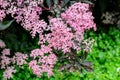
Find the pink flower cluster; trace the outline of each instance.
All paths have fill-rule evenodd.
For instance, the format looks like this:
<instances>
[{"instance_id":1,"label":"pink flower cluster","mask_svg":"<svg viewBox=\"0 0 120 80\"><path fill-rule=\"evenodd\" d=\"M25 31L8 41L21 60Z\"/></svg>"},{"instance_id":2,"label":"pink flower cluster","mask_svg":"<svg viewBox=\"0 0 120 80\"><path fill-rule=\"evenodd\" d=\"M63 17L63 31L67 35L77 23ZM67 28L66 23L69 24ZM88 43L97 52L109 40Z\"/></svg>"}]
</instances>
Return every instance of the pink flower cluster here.
<instances>
[{"instance_id":1,"label":"pink flower cluster","mask_svg":"<svg viewBox=\"0 0 120 80\"><path fill-rule=\"evenodd\" d=\"M96 30L96 26L93 20L95 18L92 16L92 12L90 11L89 10L89 4L78 2L80 3L76 3L69 7L66 11L61 14L61 16L66 22L67 23L72 27L74 28L74 30L79 32L80 30L80 32L83 31L83 33L86 29L87 30L91 28L95 28L93 29Z\"/></svg>"},{"instance_id":2,"label":"pink flower cluster","mask_svg":"<svg viewBox=\"0 0 120 80\"><path fill-rule=\"evenodd\" d=\"M56 50L61 50L65 53L70 52L71 47L72 48L78 50L80 50L81 49L80 44L82 43L84 34L85 31L91 28L95 28L93 29L96 30L96 26L93 20L94 18L91 11L89 11L89 4L81 3L79 3L81 2L73 4L71 7L69 7L65 12L64 11L61 15L62 18L53 18L49 20L49 22L48 29L52 32L43 36L44 35L41 35L39 36L40 40L39 39L39 44L42 43L41 46L46 40L49 44L49 47L54 48Z\"/></svg>"},{"instance_id":3,"label":"pink flower cluster","mask_svg":"<svg viewBox=\"0 0 120 80\"><path fill-rule=\"evenodd\" d=\"M94 18L91 11L89 11L89 4L81 3L76 3L69 7L66 11L61 14L61 18L52 18L50 19L48 25L44 20L40 20L40 16L42 13L42 9L39 5L43 4L43 0L16 0L18 1L10 0L2 0L0 3L0 20L1 22L6 15L6 14L10 14L16 21L17 23L21 24L22 27L29 31L30 31L31 36L34 38L36 34L39 34L39 40L38 44L42 47L39 49L35 49L31 51L30 57L31 57L35 58L31 61L30 60L29 67L34 71L32 72L38 76L41 76L43 72L47 72L49 77L50 76L53 75L52 69L57 60L56 56L52 51L53 49L57 50L61 50L65 53L67 53L71 52L71 48L76 49L74 50L79 50L81 49L80 44L82 43L84 34L85 31L91 28L95 28L93 29L96 30L96 28L95 24L93 20ZM25 55L19 52L15 53L15 56L12 58L7 57L6 55L9 55L9 50L5 49L6 50L2 51L3 55L1 56L1 60L2 59L0 63L2 66L2 68L8 67L6 66L10 64L10 63L19 65L20 67L23 63L24 65L26 62L27 55ZM4 43L0 43L0 47L4 47ZM48 31L48 33L42 34L45 32L43 31ZM48 42L48 44L46 47L45 43Z\"/></svg>"},{"instance_id":4,"label":"pink flower cluster","mask_svg":"<svg viewBox=\"0 0 120 80\"><path fill-rule=\"evenodd\" d=\"M15 73L17 71L13 68L15 67L6 67L8 68L4 71L3 76L5 80L7 80L11 78L13 73Z\"/></svg>"},{"instance_id":5,"label":"pink flower cluster","mask_svg":"<svg viewBox=\"0 0 120 80\"><path fill-rule=\"evenodd\" d=\"M3 56L0 56L1 61L0 62L1 68L4 69L11 63L11 58L7 57L7 55L10 55L10 49L5 49L7 48L3 49L2 53L1 51L2 55Z\"/></svg>"},{"instance_id":6,"label":"pink flower cluster","mask_svg":"<svg viewBox=\"0 0 120 80\"><path fill-rule=\"evenodd\" d=\"M39 17L42 12L42 8L37 5L39 5L44 1L42 0L33 0L35 1L31 0L24 0L26 1L22 0L18 0L16 1L18 2L14 1L4 0L6 1L2 1L0 5L4 10L5 11L1 10L0 11L0 15L1 13L0 18L1 22L2 20L5 16L4 12L6 12L6 14L11 14L11 16L17 21L15 22L21 23L21 26L27 30L30 31L30 32L32 36L32 37L36 37L34 36L38 33L42 33L43 32L43 28L44 28L44 30L47 25L47 23L45 21L41 20L38 19L41 17ZM27 4L29 5L26 5Z\"/></svg>"},{"instance_id":7,"label":"pink flower cluster","mask_svg":"<svg viewBox=\"0 0 120 80\"><path fill-rule=\"evenodd\" d=\"M23 53L17 52L16 51L15 56L11 57L9 57L10 55L10 49L5 49L7 48L3 49L1 53L3 54L0 56L0 69L5 69L4 73L3 71L3 76L5 79L6 80L11 78L12 77L12 73L15 73L16 71L15 69L14 71L14 66L10 66L13 65L18 65L21 69L23 64L27 64L26 61L26 59L29 57L25 54L21 54Z\"/></svg>"},{"instance_id":8,"label":"pink flower cluster","mask_svg":"<svg viewBox=\"0 0 120 80\"><path fill-rule=\"evenodd\" d=\"M45 53L51 53L52 51L52 49L50 47L42 45L41 48L42 49L36 49L32 50L30 56L33 57L34 57L34 59L38 56L44 56Z\"/></svg>"},{"instance_id":9,"label":"pink flower cluster","mask_svg":"<svg viewBox=\"0 0 120 80\"><path fill-rule=\"evenodd\" d=\"M47 37L47 41L48 41L50 47L52 47L56 50L61 50L62 49L66 54L66 52L70 52L70 49L73 45L73 41L72 40L74 36L73 33L72 33L70 28L66 26L68 25L66 24L65 24L63 20L60 18L54 18L50 20L50 30L53 32L51 33L47 36L45 37Z\"/></svg>"},{"instance_id":10,"label":"pink flower cluster","mask_svg":"<svg viewBox=\"0 0 120 80\"><path fill-rule=\"evenodd\" d=\"M55 62L56 64L57 59L55 55L56 54L50 53L48 55L48 52L51 52L51 48L50 48L47 46L42 46L41 49L35 49L32 51L31 52L30 56L35 58L33 59L35 60L30 61L29 66L33 71L33 73L40 77L41 76L43 72L47 72L47 74L49 77L54 74L53 73L52 71L54 70L52 70L54 66ZM36 60L37 57L38 60Z\"/></svg>"},{"instance_id":11,"label":"pink flower cluster","mask_svg":"<svg viewBox=\"0 0 120 80\"><path fill-rule=\"evenodd\" d=\"M24 54L20 52L16 52L12 59L11 59L13 64L15 64L21 67L22 67L23 64L27 64L26 59L28 59L28 58L27 54Z\"/></svg>"},{"instance_id":12,"label":"pink flower cluster","mask_svg":"<svg viewBox=\"0 0 120 80\"><path fill-rule=\"evenodd\" d=\"M69 26L73 29L75 37L74 35L74 43L76 44L73 45L74 49L75 49L79 50L80 48L79 43L80 45L82 41L84 37L83 38L84 34L85 31L91 29L89 28L94 28L95 31L96 29L96 25L93 20L95 18L92 16L92 12L90 11L89 10L89 4L78 2L79 3L75 3L71 6L64 12L61 14L62 19L65 20L68 25L69 23Z\"/></svg>"}]
</instances>

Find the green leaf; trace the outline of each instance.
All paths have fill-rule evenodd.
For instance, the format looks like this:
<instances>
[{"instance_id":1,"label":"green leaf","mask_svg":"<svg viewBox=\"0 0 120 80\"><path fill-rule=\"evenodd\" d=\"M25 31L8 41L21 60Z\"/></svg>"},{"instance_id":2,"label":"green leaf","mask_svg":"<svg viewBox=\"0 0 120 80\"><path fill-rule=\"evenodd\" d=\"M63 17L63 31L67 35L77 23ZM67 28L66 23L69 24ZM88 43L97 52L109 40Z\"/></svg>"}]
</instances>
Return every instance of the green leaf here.
<instances>
[{"instance_id":1,"label":"green leaf","mask_svg":"<svg viewBox=\"0 0 120 80\"><path fill-rule=\"evenodd\" d=\"M51 0L46 0L47 5L50 9L51 5Z\"/></svg>"},{"instance_id":2,"label":"green leaf","mask_svg":"<svg viewBox=\"0 0 120 80\"><path fill-rule=\"evenodd\" d=\"M89 4L94 4L90 1L86 0L82 1Z\"/></svg>"},{"instance_id":3,"label":"green leaf","mask_svg":"<svg viewBox=\"0 0 120 80\"><path fill-rule=\"evenodd\" d=\"M8 28L12 23L14 20L10 20L12 21L6 21L0 22L0 30L4 30Z\"/></svg>"},{"instance_id":4,"label":"green leaf","mask_svg":"<svg viewBox=\"0 0 120 80\"><path fill-rule=\"evenodd\" d=\"M64 2L63 6L64 6L71 0L64 0Z\"/></svg>"},{"instance_id":5,"label":"green leaf","mask_svg":"<svg viewBox=\"0 0 120 80\"><path fill-rule=\"evenodd\" d=\"M105 10L106 10L108 3L109 0L100 0L99 3L100 9L102 14Z\"/></svg>"}]
</instances>

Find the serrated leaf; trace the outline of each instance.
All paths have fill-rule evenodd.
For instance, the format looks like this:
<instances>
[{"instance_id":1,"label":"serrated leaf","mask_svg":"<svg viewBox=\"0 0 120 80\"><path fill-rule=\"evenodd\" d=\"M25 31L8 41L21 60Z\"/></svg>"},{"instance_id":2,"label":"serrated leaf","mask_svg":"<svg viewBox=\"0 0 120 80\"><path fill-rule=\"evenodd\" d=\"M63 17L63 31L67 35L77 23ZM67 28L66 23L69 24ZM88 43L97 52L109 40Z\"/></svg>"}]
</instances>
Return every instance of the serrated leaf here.
<instances>
[{"instance_id":1,"label":"serrated leaf","mask_svg":"<svg viewBox=\"0 0 120 80\"><path fill-rule=\"evenodd\" d=\"M8 28L12 23L14 20L10 20L12 21L6 21L0 22L0 30L4 30Z\"/></svg>"}]
</instances>

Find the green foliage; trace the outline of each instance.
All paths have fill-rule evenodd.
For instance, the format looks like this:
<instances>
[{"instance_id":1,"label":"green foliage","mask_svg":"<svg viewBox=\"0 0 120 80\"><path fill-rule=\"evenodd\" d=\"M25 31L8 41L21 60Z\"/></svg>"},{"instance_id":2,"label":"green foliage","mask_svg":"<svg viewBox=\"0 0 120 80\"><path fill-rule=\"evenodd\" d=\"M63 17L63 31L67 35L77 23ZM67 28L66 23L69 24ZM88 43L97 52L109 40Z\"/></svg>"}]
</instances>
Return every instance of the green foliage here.
<instances>
[{"instance_id":1,"label":"green foliage","mask_svg":"<svg viewBox=\"0 0 120 80\"><path fill-rule=\"evenodd\" d=\"M51 5L51 0L46 0L47 5L50 9Z\"/></svg>"},{"instance_id":2,"label":"green foliage","mask_svg":"<svg viewBox=\"0 0 120 80\"><path fill-rule=\"evenodd\" d=\"M118 68L120 68L120 42L119 43L120 39L120 31L113 27L112 27L107 31L100 30L102 31L97 34L91 33L90 32L89 36L95 39L96 45L96 47L95 45L91 53L89 53L88 60L93 61L94 65L93 64L94 72L92 73L86 73L85 76L86 74L88 78L92 77L92 79L90 80L120 80L120 73L119 75L120 69L118 72Z\"/></svg>"},{"instance_id":3,"label":"green foliage","mask_svg":"<svg viewBox=\"0 0 120 80\"><path fill-rule=\"evenodd\" d=\"M47 74L45 72L41 78L40 78L33 74L32 72L33 71L29 69L28 66L24 65L23 69L19 69L16 65L17 73L13 74L13 78L10 80L120 80L120 31L114 27L110 27L109 30L102 30L104 29L94 32L90 32L84 36L88 37L88 36L95 39L96 45L95 44L92 50L93 51L88 54L87 60L92 62L93 64L93 66L92 66L94 70L93 72L87 72L86 70L82 69L82 73L76 72L78 71L72 72L63 72L59 71L57 66L55 67L54 71L54 75L49 78L45 75ZM27 35L24 33L20 41L20 42L22 45L22 41L26 41ZM4 80L2 76L4 70L0 70L0 80ZM31 47L35 48L34 47L38 44L34 44L34 46L31 42ZM26 48L22 49L21 48L21 52L23 50L23 52L28 49ZM56 64L59 65L61 64L59 63ZM29 48L29 45L28 46Z\"/></svg>"},{"instance_id":4,"label":"green foliage","mask_svg":"<svg viewBox=\"0 0 120 80\"><path fill-rule=\"evenodd\" d=\"M31 50L39 47L38 44L38 38L36 38L32 39L30 34L28 33L30 32L25 31L21 26L15 23L12 23L14 24L10 24L12 25L7 29L0 32L0 40L1 38L4 42L5 40L5 42L7 46L8 49L9 47L12 51L16 52L20 51L21 52L25 52L29 53L30 50L31 52Z\"/></svg>"},{"instance_id":5,"label":"green foliage","mask_svg":"<svg viewBox=\"0 0 120 80\"><path fill-rule=\"evenodd\" d=\"M9 20L11 21L6 21L0 22L0 30L4 30L8 28L9 26L10 28L10 26L13 22L15 20Z\"/></svg>"},{"instance_id":6,"label":"green foliage","mask_svg":"<svg viewBox=\"0 0 120 80\"><path fill-rule=\"evenodd\" d=\"M64 4L61 6L64 6L71 0L64 0Z\"/></svg>"},{"instance_id":7,"label":"green foliage","mask_svg":"<svg viewBox=\"0 0 120 80\"><path fill-rule=\"evenodd\" d=\"M66 73L62 73L61 72L62 76L63 77L56 79L56 77L55 78L54 80L119 80L120 78L120 70L118 71L117 71L120 66L120 41L119 43L120 39L120 34L119 30L118 30L115 28L112 27L107 31L106 32L102 30L97 34L97 31L96 33L92 32L90 33L89 37L94 38L96 43L96 47L95 45L91 53L89 53L88 60L92 62L93 62L93 67L94 71L92 72L88 72L83 69L83 73L80 74L79 72ZM57 76L57 75L60 76L58 72L58 75L57 72L55 76Z\"/></svg>"},{"instance_id":8,"label":"green foliage","mask_svg":"<svg viewBox=\"0 0 120 80\"><path fill-rule=\"evenodd\" d=\"M52 80L120 80L120 31L114 27L110 27L109 30L105 30L105 32L103 29L95 32L91 32L86 35L86 37L88 36L95 39L96 45L93 47L92 52L89 53L87 60L93 62L93 67L94 71L92 72L88 72L83 69L83 73L80 73L76 71L76 72L69 73L67 72L62 72L64 73L57 71L56 70L54 77L56 78Z\"/></svg>"},{"instance_id":9,"label":"green foliage","mask_svg":"<svg viewBox=\"0 0 120 80\"><path fill-rule=\"evenodd\" d=\"M84 70L84 68L82 73L76 72L78 71L70 73L68 72L64 72L56 71L54 77L54 79L52 80L120 80L120 31L114 27L110 27L110 29L109 30L105 30L105 32L103 29L98 31L95 33L96 32L91 32L84 36L88 37L86 36L88 36L95 39L96 45L93 47L92 52L89 53L87 60L93 62L93 67L94 71L92 72L86 72L88 71Z\"/></svg>"}]
</instances>

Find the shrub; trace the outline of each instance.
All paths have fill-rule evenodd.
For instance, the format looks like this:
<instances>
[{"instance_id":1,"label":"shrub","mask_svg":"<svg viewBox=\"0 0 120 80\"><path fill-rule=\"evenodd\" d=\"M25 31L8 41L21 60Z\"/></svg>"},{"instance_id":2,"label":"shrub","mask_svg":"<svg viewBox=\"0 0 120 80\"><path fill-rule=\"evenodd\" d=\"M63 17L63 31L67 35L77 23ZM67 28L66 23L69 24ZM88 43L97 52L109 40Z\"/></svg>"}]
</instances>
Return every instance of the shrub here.
<instances>
[{"instance_id":1,"label":"shrub","mask_svg":"<svg viewBox=\"0 0 120 80\"><path fill-rule=\"evenodd\" d=\"M1 58L2 59L1 63L2 67L4 65L2 61L7 60L7 64L5 61L5 69L6 69L3 75L5 79L8 79L12 77L12 73L15 73L14 67L10 67L12 63L12 65L16 65L20 66L24 64L26 64L26 58L31 61L28 61L29 68L32 69L33 73L40 77L42 77L41 76L43 72L47 72L47 74L49 77L54 74L53 73L53 68L57 60L57 57L60 57L59 51L63 53L62 57L68 55L67 59L70 60L77 61L77 64L75 61L75 65L76 63L78 69L81 70L79 66L80 66L84 67L84 63L83 65L81 60L81 63L80 60L83 56L79 57L78 58L77 51L81 50L86 53L89 51L89 47L91 42L90 43L88 42L92 40L88 40L84 41L84 32L90 29L90 28L94 28L94 30L96 30L96 26L93 20L94 18L92 15L92 13L89 8L90 8L90 4L78 2L72 3L72 1L70 1L66 2L66 0L53 0L52 2L48 0L45 1L41 0L33 0L35 1L29 0L24 0L26 1L21 0L13 1L7 0L5 0L0 2L0 11L2 15L0 16L0 20L4 21L5 16L6 16L10 15L13 20L5 27L8 27L14 20L19 24L26 30L30 32L32 38L35 38L37 34L39 37L38 44L40 47L36 49L31 50L30 54L26 55L19 52L15 52L15 55L10 56L10 51L8 55L7 52L10 49L2 49L6 51L0 52L2 53ZM70 7L66 5L64 5L71 2ZM49 14L45 15L43 14L47 12L51 14ZM7 74L7 70L8 72L10 69L11 73ZM4 47L2 44L0 48ZM72 64L74 62L68 61ZM2 27L3 27L2 21L1 23ZM30 55L30 60L29 57L26 57ZM65 3L63 4L64 1Z\"/></svg>"}]
</instances>

